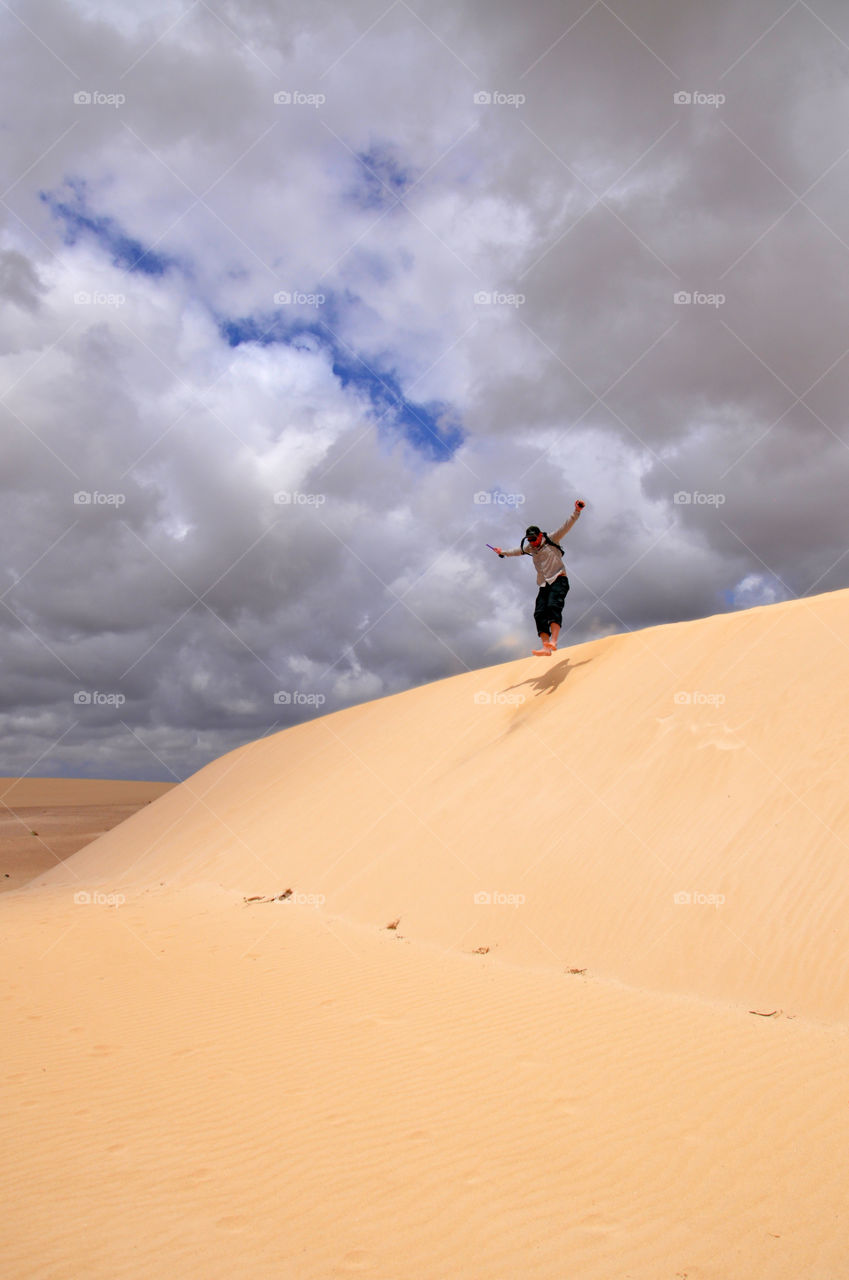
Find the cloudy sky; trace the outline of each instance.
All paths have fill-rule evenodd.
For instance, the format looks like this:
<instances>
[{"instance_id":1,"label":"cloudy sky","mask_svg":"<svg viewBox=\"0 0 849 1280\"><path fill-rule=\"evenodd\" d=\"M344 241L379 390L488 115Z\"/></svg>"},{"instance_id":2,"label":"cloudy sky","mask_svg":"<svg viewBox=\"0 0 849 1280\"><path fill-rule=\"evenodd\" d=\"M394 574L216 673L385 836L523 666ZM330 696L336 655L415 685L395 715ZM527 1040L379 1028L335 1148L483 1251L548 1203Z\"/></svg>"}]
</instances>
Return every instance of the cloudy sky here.
<instances>
[{"instance_id":1,"label":"cloudy sky","mask_svg":"<svg viewBox=\"0 0 849 1280\"><path fill-rule=\"evenodd\" d=\"M619 0L393 0L11 0L0 9L4 56L0 217L0 422L3 541L1 773L180 779L237 744L326 711L525 654L533 641L534 576L529 562L497 559L484 544L515 546L528 522L554 529L582 496L588 507L567 540L569 642L844 587L849 583L849 437L849 10L842 1Z\"/></svg>"}]
</instances>

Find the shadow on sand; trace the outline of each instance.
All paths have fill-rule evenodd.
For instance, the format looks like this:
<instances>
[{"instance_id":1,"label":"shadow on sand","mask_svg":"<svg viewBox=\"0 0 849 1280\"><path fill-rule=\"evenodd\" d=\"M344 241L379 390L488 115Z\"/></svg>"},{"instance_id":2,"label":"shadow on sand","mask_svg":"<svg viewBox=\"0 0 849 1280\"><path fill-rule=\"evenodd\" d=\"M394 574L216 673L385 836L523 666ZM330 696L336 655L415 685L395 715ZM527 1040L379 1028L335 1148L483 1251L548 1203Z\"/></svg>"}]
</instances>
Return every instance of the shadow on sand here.
<instances>
[{"instance_id":1,"label":"shadow on sand","mask_svg":"<svg viewBox=\"0 0 849 1280\"><path fill-rule=\"evenodd\" d=\"M540 664L545 663L545 669L537 676L531 677L512 686L501 692L507 692L514 689L520 689L524 686L531 686L536 696L544 693L551 694L556 691L572 671L593 660L587 659L578 663L570 663L569 658L564 658L550 665L545 659L540 659Z\"/></svg>"}]
</instances>

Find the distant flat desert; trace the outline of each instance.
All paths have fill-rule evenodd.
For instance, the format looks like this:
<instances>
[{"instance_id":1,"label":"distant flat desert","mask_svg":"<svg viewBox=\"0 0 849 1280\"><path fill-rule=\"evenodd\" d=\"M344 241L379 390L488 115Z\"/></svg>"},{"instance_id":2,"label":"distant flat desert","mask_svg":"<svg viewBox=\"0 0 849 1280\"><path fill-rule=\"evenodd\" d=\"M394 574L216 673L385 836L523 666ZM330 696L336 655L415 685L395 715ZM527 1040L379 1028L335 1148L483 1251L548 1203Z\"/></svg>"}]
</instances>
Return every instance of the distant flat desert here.
<instances>
[{"instance_id":1,"label":"distant flat desert","mask_svg":"<svg viewBox=\"0 0 849 1280\"><path fill-rule=\"evenodd\" d=\"M8 778L0 778L0 893L19 888L72 855L169 790L173 783L55 778Z\"/></svg>"}]
</instances>

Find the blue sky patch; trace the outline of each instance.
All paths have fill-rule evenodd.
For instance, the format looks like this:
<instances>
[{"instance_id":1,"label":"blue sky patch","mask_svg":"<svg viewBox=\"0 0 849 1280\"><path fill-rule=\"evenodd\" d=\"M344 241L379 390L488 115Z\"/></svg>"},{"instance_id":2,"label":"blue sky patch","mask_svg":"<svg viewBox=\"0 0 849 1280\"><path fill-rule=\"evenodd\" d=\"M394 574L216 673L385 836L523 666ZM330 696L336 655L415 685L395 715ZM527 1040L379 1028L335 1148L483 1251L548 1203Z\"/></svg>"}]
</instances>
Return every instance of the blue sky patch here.
<instances>
[{"instance_id":1,"label":"blue sky patch","mask_svg":"<svg viewBox=\"0 0 849 1280\"><path fill-rule=\"evenodd\" d=\"M178 261L174 258L144 246L142 242L124 232L114 218L93 214L88 207L85 182L66 178L64 196L42 191L38 195L53 215L64 223L64 243L74 246L83 234L91 236L109 255L114 265L129 271L161 278Z\"/></svg>"},{"instance_id":2,"label":"blue sky patch","mask_svg":"<svg viewBox=\"0 0 849 1280\"><path fill-rule=\"evenodd\" d=\"M398 376L381 368L374 359L367 361L338 341L322 319L309 320L276 312L237 318L218 318L219 331L232 348L249 341L264 346L278 344L315 350L318 344L332 356L332 370L344 389L352 388L368 399L379 429L384 435L401 433L416 450L436 462L450 459L462 443L464 436L453 407L442 401L420 402L406 397ZM322 315L328 307L322 306Z\"/></svg>"},{"instance_id":3,"label":"blue sky patch","mask_svg":"<svg viewBox=\"0 0 849 1280\"><path fill-rule=\"evenodd\" d=\"M413 180L413 173L398 162L388 145L373 144L368 150L356 153L358 164L355 187L353 195L357 203L366 208L378 208L388 206L402 198Z\"/></svg>"}]
</instances>

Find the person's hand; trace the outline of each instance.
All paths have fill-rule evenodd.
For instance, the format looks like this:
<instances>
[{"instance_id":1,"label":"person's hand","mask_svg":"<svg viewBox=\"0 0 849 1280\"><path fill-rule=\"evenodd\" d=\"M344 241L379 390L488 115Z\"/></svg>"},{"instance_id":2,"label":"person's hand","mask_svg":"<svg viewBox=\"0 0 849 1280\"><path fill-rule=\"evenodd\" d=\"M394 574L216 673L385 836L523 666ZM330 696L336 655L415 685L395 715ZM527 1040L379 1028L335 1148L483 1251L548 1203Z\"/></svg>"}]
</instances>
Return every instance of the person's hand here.
<instances>
[{"instance_id":1,"label":"person's hand","mask_svg":"<svg viewBox=\"0 0 849 1280\"><path fill-rule=\"evenodd\" d=\"M504 558L504 554L502 550L500 548L496 547L494 549L499 556L500 558Z\"/></svg>"},{"instance_id":2,"label":"person's hand","mask_svg":"<svg viewBox=\"0 0 849 1280\"><path fill-rule=\"evenodd\" d=\"M585 502L582 500L576 500L575 505L576 509L580 510L585 507Z\"/></svg>"}]
</instances>

